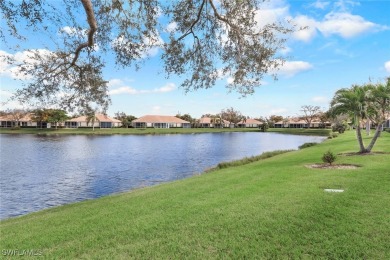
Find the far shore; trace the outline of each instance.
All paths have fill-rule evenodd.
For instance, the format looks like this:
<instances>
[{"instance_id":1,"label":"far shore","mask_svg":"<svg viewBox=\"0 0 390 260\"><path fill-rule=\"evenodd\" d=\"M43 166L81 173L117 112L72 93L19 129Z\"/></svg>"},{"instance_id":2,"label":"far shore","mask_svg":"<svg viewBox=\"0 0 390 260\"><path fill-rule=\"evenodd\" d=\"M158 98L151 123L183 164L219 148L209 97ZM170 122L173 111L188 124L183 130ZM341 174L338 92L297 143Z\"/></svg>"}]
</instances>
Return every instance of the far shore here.
<instances>
[{"instance_id":1,"label":"far shore","mask_svg":"<svg viewBox=\"0 0 390 260\"><path fill-rule=\"evenodd\" d=\"M60 128L57 129L53 128L48 129L34 128L22 128L18 129L6 128L0 128L0 134L24 134L47 135L119 135L145 135L168 134L188 134L211 133L238 132L261 132L261 130L257 128L169 128L165 129L153 128L111 128L107 129L95 128L94 130L91 128L76 128L78 129ZM304 135L328 136L332 133L330 129L312 129L290 128L271 128L266 131L268 132Z\"/></svg>"}]
</instances>

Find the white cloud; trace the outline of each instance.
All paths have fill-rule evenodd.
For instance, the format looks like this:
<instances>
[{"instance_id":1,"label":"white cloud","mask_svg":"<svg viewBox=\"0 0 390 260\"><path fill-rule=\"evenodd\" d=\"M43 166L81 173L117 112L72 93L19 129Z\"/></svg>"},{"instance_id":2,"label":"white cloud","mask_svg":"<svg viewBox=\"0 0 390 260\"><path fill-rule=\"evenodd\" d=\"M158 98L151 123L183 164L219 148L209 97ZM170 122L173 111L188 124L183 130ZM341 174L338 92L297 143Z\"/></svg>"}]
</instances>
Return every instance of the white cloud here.
<instances>
[{"instance_id":1,"label":"white cloud","mask_svg":"<svg viewBox=\"0 0 390 260\"><path fill-rule=\"evenodd\" d=\"M170 33L175 31L177 28L177 24L176 22L173 22L169 23L166 27L166 31Z\"/></svg>"},{"instance_id":2,"label":"white cloud","mask_svg":"<svg viewBox=\"0 0 390 260\"><path fill-rule=\"evenodd\" d=\"M329 7L330 2L326 1L317 0L315 3L311 4L311 6L315 7L315 8L324 10L328 5Z\"/></svg>"},{"instance_id":3,"label":"white cloud","mask_svg":"<svg viewBox=\"0 0 390 260\"><path fill-rule=\"evenodd\" d=\"M111 87L117 87L117 88L109 90L107 94L112 95L126 94L133 95L143 94L158 93L165 93L175 91L176 87L174 83L168 83L160 88L156 88L151 90L142 90L136 89L130 86L124 86L124 82L118 79L114 79L109 81L108 85Z\"/></svg>"},{"instance_id":4,"label":"white cloud","mask_svg":"<svg viewBox=\"0 0 390 260\"><path fill-rule=\"evenodd\" d=\"M159 93L164 93L173 91L177 88L176 87L174 83L168 83L164 86L159 88L154 89L152 92Z\"/></svg>"},{"instance_id":5,"label":"white cloud","mask_svg":"<svg viewBox=\"0 0 390 260\"><path fill-rule=\"evenodd\" d=\"M281 67L277 73L288 77L291 77L301 72L309 70L313 68L313 65L307 62L303 61L286 61L282 67Z\"/></svg>"},{"instance_id":6,"label":"white cloud","mask_svg":"<svg viewBox=\"0 0 390 260\"><path fill-rule=\"evenodd\" d=\"M9 63L8 61L12 61L13 64L23 64L27 68L37 63L37 61L34 56L36 54L43 58L48 57L53 53L46 49L36 49L32 50L29 50L21 52L16 52L15 54L11 54L0 50L0 76L11 77L9 78L25 80L31 79L31 76L21 73L20 69L16 66Z\"/></svg>"},{"instance_id":7,"label":"white cloud","mask_svg":"<svg viewBox=\"0 0 390 260\"><path fill-rule=\"evenodd\" d=\"M108 86L111 87L120 86L124 84L124 82L120 79L111 79L110 81L109 79Z\"/></svg>"},{"instance_id":8,"label":"white cloud","mask_svg":"<svg viewBox=\"0 0 390 260\"><path fill-rule=\"evenodd\" d=\"M66 26L62 28L61 28L59 32L60 33L64 33L71 36L80 35L86 37L88 32L86 29L80 29L73 27Z\"/></svg>"},{"instance_id":9,"label":"white cloud","mask_svg":"<svg viewBox=\"0 0 390 260\"><path fill-rule=\"evenodd\" d=\"M1 110L12 109L25 109L25 106L21 103L15 100L10 100L14 93L11 92L7 90L0 90L0 108Z\"/></svg>"},{"instance_id":10,"label":"white cloud","mask_svg":"<svg viewBox=\"0 0 390 260\"><path fill-rule=\"evenodd\" d=\"M228 77L226 80L226 81L228 84L232 84L234 82L234 78L232 77Z\"/></svg>"},{"instance_id":11,"label":"white cloud","mask_svg":"<svg viewBox=\"0 0 390 260\"><path fill-rule=\"evenodd\" d=\"M385 66L386 71L390 73L390 61L386 61L388 62L385 62L384 66Z\"/></svg>"},{"instance_id":12,"label":"white cloud","mask_svg":"<svg viewBox=\"0 0 390 260\"><path fill-rule=\"evenodd\" d=\"M12 96L13 94L12 92L5 90L1 90L0 88L0 100L3 100L8 98Z\"/></svg>"},{"instance_id":13,"label":"white cloud","mask_svg":"<svg viewBox=\"0 0 390 260\"><path fill-rule=\"evenodd\" d=\"M357 15L353 15L349 13L345 13L329 12L325 17L324 21L318 24L318 29L326 36L330 35L335 34L339 35L344 38L350 38L369 31L376 30L385 29L385 28L374 23L367 21L362 17Z\"/></svg>"},{"instance_id":14,"label":"white cloud","mask_svg":"<svg viewBox=\"0 0 390 260\"><path fill-rule=\"evenodd\" d=\"M255 19L257 23L260 28L263 27L268 24L276 23L281 20L281 18L287 17L288 15L289 7L287 6L271 6L263 9L257 10L255 15Z\"/></svg>"},{"instance_id":15,"label":"white cloud","mask_svg":"<svg viewBox=\"0 0 390 260\"><path fill-rule=\"evenodd\" d=\"M131 95L143 93L142 91L134 89L134 88L127 86L122 86L124 87L115 88L117 89L110 90L108 94L110 95L127 94L131 94Z\"/></svg>"},{"instance_id":16,"label":"white cloud","mask_svg":"<svg viewBox=\"0 0 390 260\"><path fill-rule=\"evenodd\" d=\"M337 0L339 1L335 1L334 5L335 9L337 9L344 12L351 11L349 10L355 6L359 6L360 4L359 2L351 0Z\"/></svg>"},{"instance_id":17,"label":"white cloud","mask_svg":"<svg viewBox=\"0 0 390 260\"><path fill-rule=\"evenodd\" d=\"M293 19L295 24L296 24L298 29L302 27L302 28L306 28L304 29L295 31L293 34L293 37L298 40L305 41L303 42L308 42L316 36L317 32L317 30L318 22L314 20L314 19L307 16L301 15L299 15Z\"/></svg>"}]
</instances>

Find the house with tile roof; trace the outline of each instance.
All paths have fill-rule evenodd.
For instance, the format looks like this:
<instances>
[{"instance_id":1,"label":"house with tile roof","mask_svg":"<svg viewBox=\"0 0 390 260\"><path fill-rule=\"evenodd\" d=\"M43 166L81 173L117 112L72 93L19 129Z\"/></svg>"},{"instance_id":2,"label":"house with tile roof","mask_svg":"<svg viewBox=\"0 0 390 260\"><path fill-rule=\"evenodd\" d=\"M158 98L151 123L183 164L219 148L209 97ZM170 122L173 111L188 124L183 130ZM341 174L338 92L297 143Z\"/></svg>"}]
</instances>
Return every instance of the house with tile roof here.
<instances>
[{"instance_id":1,"label":"house with tile roof","mask_svg":"<svg viewBox=\"0 0 390 260\"><path fill-rule=\"evenodd\" d=\"M276 128L308 128L308 125L306 121L298 118L291 118L288 120L280 121L275 123L274 126ZM310 124L310 128L315 128L328 127L332 126L330 122L321 122L317 119L314 119Z\"/></svg>"},{"instance_id":2,"label":"house with tile roof","mask_svg":"<svg viewBox=\"0 0 390 260\"><path fill-rule=\"evenodd\" d=\"M146 128L150 127L155 128L191 128L191 123L174 116L154 115L146 115L132 121L131 125L135 128Z\"/></svg>"},{"instance_id":3,"label":"house with tile roof","mask_svg":"<svg viewBox=\"0 0 390 260\"><path fill-rule=\"evenodd\" d=\"M231 123L229 121L215 117L216 118L208 117L201 117L198 122L198 126L202 128L227 128L231 127Z\"/></svg>"},{"instance_id":4,"label":"house with tile roof","mask_svg":"<svg viewBox=\"0 0 390 260\"><path fill-rule=\"evenodd\" d=\"M70 119L65 121L65 127L70 128L88 127L107 128L120 127L123 123L119 120L115 119L103 114L96 114L96 119L93 126L91 122L89 124L87 118L87 116L81 116L76 118Z\"/></svg>"},{"instance_id":5,"label":"house with tile roof","mask_svg":"<svg viewBox=\"0 0 390 260\"><path fill-rule=\"evenodd\" d=\"M241 128L259 128L263 123L257 120L253 119L244 119L246 120L241 120L241 121L237 123L237 126Z\"/></svg>"},{"instance_id":6,"label":"house with tile roof","mask_svg":"<svg viewBox=\"0 0 390 260\"><path fill-rule=\"evenodd\" d=\"M17 127L37 127L37 122L33 121L32 118L33 115L31 114L27 114L17 120L16 118L11 115L8 115L0 116L0 127L4 128Z\"/></svg>"}]
</instances>

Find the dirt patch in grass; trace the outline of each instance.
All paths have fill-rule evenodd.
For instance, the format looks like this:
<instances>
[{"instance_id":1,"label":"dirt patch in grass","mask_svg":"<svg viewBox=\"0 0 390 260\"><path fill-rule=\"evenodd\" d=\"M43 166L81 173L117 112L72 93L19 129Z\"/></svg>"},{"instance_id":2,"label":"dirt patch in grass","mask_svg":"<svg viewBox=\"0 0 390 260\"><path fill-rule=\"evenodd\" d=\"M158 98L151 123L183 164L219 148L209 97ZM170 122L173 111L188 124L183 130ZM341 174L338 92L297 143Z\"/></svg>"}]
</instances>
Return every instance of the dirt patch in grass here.
<instances>
[{"instance_id":1,"label":"dirt patch in grass","mask_svg":"<svg viewBox=\"0 0 390 260\"><path fill-rule=\"evenodd\" d=\"M351 164L331 164L333 165L325 164L312 164L310 165L306 165L307 168L322 169L356 169L362 166Z\"/></svg>"}]
</instances>

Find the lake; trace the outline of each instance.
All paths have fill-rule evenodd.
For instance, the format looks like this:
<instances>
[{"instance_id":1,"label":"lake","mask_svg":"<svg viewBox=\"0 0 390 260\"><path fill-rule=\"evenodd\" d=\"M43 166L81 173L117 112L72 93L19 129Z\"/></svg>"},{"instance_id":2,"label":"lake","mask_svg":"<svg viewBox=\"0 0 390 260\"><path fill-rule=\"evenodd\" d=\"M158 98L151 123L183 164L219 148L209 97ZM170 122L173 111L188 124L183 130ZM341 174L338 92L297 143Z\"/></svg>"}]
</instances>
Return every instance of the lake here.
<instances>
[{"instance_id":1,"label":"lake","mask_svg":"<svg viewBox=\"0 0 390 260\"><path fill-rule=\"evenodd\" d=\"M28 135L0 135L0 219L17 216L51 207L84 200L97 198L102 196L188 177L201 172L221 162L234 160L249 156L258 155L267 151L293 149L297 149L299 145L309 142L322 142L326 137L289 135L273 133L247 132L226 133L181 134L169 135L110 135L106 136L62 135L50 136Z\"/></svg>"}]
</instances>

